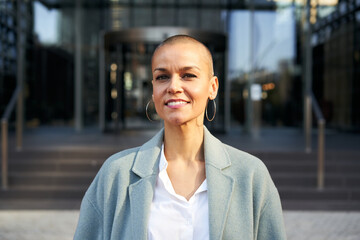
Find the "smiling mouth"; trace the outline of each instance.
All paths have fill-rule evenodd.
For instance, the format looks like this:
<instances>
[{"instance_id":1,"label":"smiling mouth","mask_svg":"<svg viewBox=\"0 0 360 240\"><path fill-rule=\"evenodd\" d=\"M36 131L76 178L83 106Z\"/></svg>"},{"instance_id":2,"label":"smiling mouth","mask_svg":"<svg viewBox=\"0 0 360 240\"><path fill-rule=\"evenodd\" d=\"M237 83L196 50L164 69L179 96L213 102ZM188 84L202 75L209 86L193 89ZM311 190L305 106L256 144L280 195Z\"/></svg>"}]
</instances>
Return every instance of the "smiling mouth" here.
<instances>
[{"instance_id":1,"label":"smiling mouth","mask_svg":"<svg viewBox=\"0 0 360 240\"><path fill-rule=\"evenodd\" d=\"M164 104L170 107L172 107L184 105L188 103L189 102L183 101L169 101L171 102L166 102L168 103Z\"/></svg>"}]
</instances>

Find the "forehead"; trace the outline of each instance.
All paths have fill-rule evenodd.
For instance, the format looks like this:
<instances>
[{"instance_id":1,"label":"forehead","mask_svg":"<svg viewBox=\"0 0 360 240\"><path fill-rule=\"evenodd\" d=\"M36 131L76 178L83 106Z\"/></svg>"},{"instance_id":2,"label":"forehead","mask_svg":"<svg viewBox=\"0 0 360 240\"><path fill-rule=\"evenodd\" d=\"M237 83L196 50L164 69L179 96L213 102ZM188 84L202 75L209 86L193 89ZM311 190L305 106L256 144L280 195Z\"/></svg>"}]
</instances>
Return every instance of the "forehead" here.
<instances>
[{"instance_id":1,"label":"forehead","mask_svg":"<svg viewBox=\"0 0 360 240\"><path fill-rule=\"evenodd\" d=\"M189 41L180 41L173 43L167 43L157 48L154 53L152 59L152 66L154 63L158 64L164 61L175 60L174 58L175 56L177 61L184 59L190 61L196 62L200 61L206 65L210 65L209 58L205 47L200 43Z\"/></svg>"}]
</instances>

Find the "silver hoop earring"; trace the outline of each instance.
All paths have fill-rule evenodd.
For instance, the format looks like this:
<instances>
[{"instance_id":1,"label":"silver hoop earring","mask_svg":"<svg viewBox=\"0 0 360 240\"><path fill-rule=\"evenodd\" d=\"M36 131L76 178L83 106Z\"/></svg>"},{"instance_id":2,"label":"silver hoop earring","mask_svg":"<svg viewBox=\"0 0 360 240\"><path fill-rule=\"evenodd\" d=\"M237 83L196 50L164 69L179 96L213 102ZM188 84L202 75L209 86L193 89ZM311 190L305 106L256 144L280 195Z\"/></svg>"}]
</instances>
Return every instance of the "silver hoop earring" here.
<instances>
[{"instance_id":1,"label":"silver hoop earring","mask_svg":"<svg viewBox=\"0 0 360 240\"><path fill-rule=\"evenodd\" d=\"M152 100L149 100L146 106L145 113L146 111L146 115L149 121L153 122L154 120L151 119L148 113L148 109L149 105Z\"/></svg>"},{"instance_id":2,"label":"silver hoop earring","mask_svg":"<svg viewBox=\"0 0 360 240\"><path fill-rule=\"evenodd\" d=\"M207 108L206 106L205 113L206 117L209 122L213 121L215 117L216 113L216 103L214 98L213 100L209 100L209 101L213 101L213 109L214 113L211 119L209 119L208 114Z\"/></svg>"}]
</instances>

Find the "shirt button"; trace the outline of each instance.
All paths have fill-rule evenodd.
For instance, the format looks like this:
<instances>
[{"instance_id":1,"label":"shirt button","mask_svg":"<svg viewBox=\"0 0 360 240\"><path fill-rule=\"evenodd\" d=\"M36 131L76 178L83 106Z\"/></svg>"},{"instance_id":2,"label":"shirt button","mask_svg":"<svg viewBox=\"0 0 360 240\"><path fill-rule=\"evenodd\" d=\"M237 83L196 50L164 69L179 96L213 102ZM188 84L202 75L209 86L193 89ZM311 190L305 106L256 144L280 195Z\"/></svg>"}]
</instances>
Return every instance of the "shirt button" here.
<instances>
[{"instance_id":1,"label":"shirt button","mask_svg":"<svg viewBox=\"0 0 360 240\"><path fill-rule=\"evenodd\" d=\"M189 225L192 225L192 219L188 218L186 222L188 226Z\"/></svg>"}]
</instances>

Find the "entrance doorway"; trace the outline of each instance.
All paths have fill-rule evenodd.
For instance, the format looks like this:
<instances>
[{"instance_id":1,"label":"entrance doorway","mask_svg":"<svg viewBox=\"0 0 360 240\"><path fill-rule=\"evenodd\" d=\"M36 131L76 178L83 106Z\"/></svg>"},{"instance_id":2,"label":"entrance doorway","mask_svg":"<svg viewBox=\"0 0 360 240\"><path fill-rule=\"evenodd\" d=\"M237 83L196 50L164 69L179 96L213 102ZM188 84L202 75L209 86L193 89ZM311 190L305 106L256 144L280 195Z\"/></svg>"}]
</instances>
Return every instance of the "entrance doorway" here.
<instances>
[{"instance_id":1,"label":"entrance doorway","mask_svg":"<svg viewBox=\"0 0 360 240\"><path fill-rule=\"evenodd\" d=\"M220 86L218 96L216 100L217 108L216 118L213 122L209 123L205 120L206 125L211 129L221 131L225 131L226 113L225 109L226 103L225 95L226 40L226 36L222 34L175 27L149 27L145 28L140 28L109 32L102 35L102 40L100 54L100 86L99 90L100 100L99 112L100 124L100 128L105 131L116 131L126 129L140 129L159 128L162 124L155 111L153 104L150 104L148 110L149 116L155 121L149 121L146 116L145 109L146 105L151 98L152 92L151 56L157 45L168 37L179 34L184 34L192 36L205 44L209 48L212 53L214 61L214 70L219 79Z\"/></svg>"}]
</instances>

